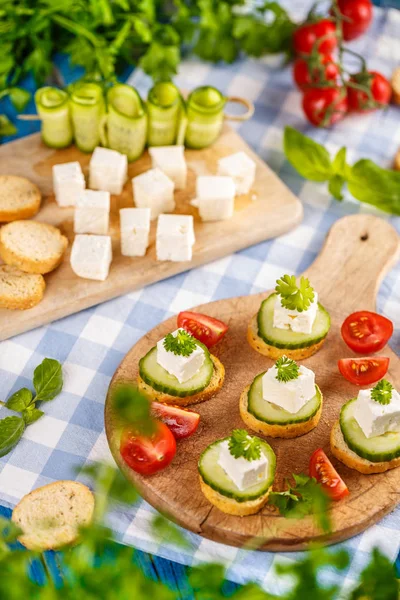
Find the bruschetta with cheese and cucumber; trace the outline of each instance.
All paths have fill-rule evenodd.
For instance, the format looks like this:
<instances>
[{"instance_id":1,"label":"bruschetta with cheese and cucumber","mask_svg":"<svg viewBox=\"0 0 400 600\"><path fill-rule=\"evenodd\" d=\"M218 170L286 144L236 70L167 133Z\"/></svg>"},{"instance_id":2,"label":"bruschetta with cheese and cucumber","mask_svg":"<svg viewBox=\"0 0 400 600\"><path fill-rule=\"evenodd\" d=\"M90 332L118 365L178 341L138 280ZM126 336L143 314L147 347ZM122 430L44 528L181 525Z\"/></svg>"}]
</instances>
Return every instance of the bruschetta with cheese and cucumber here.
<instances>
[{"instance_id":1,"label":"bruschetta with cheese and cucumber","mask_svg":"<svg viewBox=\"0 0 400 600\"><path fill-rule=\"evenodd\" d=\"M139 366L138 388L152 399L162 402L182 406L202 402L214 396L221 388L224 382L225 370L218 358L210 353L207 347L185 330L180 328L161 339L140 361Z\"/></svg>"},{"instance_id":2,"label":"bruschetta with cheese and cucumber","mask_svg":"<svg viewBox=\"0 0 400 600\"><path fill-rule=\"evenodd\" d=\"M339 420L333 425L330 442L333 455L348 467L365 474L380 473L400 466L400 395L386 379L382 379L371 389L364 389L359 391L357 398L352 399L342 406Z\"/></svg>"},{"instance_id":3,"label":"bruschetta with cheese and cucumber","mask_svg":"<svg viewBox=\"0 0 400 600\"><path fill-rule=\"evenodd\" d=\"M222 511L228 514L239 516L245 516L257 513L267 502L274 481L276 466L276 458L274 452L267 442L257 437L249 435L246 430L237 429L232 432L231 436L214 442L204 450L200 457L198 465L201 489L208 500Z\"/></svg>"},{"instance_id":4,"label":"bruschetta with cheese and cucumber","mask_svg":"<svg viewBox=\"0 0 400 600\"><path fill-rule=\"evenodd\" d=\"M275 360L284 355L295 360L302 360L314 354L322 345L328 333L330 326L330 315L318 301L318 295L307 278L301 277L298 284L294 276L285 275L276 281L275 292L269 295L262 303L258 312L251 321L248 328L248 340L251 346L258 352Z\"/></svg>"},{"instance_id":5,"label":"bruschetta with cheese and cucumber","mask_svg":"<svg viewBox=\"0 0 400 600\"><path fill-rule=\"evenodd\" d=\"M321 416L323 400L321 391L315 382L315 375L313 371L303 366L299 366L295 361L284 356L276 361L275 365L266 371L256 376L252 383L243 390L240 400L240 413L244 422L250 429L266 436L284 438L293 438L306 434L317 426Z\"/></svg>"}]
</instances>

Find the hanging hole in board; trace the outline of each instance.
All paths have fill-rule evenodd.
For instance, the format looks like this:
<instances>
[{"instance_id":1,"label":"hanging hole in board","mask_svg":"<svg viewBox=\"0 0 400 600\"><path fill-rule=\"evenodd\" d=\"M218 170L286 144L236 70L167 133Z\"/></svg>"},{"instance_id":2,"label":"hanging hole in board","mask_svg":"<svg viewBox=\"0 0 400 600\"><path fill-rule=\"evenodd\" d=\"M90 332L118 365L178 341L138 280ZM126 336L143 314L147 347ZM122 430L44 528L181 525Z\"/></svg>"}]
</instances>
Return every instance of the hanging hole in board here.
<instances>
[{"instance_id":1,"label":"hanging hole in board","mask_svg":"<svg viewBox=\"0 0 400 600\"><path fill-rule=\"evenodd\" d=\"M366 233L362 235L361 234L360 239L362 241L367 241L369 237L369 235L370 234Z\"/></svg>"}]
</instances>

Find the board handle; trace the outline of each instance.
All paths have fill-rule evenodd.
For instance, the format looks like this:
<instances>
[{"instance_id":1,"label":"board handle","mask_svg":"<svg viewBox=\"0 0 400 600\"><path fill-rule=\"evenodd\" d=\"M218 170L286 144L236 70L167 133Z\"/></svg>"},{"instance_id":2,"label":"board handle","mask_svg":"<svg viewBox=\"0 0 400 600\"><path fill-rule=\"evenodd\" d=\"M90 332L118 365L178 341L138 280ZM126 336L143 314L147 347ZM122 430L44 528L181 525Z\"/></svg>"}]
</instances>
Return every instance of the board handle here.
<instances>
[{"instance_id":1,"label":"board handle","mask_svg":"<svg viewBox=\"0 0 400 600\"><path fill-rule=\"evenodd\" d=\"M382 279L398 259L400 251L400 238L395 229L385 220L376 216L359 214L345 217L339 220L332 226L321 252L309 269L304 274L321 294L321 303L325 298L330 308L334 307L335 311L348 314L357 310L375 310L377 293Z\"/></svg>"}]
</instances>

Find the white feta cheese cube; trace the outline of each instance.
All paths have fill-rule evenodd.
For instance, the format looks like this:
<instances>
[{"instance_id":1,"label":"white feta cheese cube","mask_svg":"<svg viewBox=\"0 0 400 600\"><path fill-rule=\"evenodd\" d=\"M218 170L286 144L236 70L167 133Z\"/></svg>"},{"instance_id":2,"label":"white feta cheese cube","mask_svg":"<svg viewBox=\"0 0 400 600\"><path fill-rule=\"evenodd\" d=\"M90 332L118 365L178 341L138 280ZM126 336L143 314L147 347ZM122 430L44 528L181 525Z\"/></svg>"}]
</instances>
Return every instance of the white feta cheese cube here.
<instances>
[{"instance_id":1,"label":"white feta cheese cube","mask_svg":"<svg viewBox=\"0 0 400 600\"><path fill-rule=\"evenodd\" d=\"M360 390L354 407L354 416L360 427L367 438L378 436L390 432L400 432L400 396L398 392L393 389L390 403L385 405L376 401L371 398L371 388L364 390Z\"/></svg>"},{"instance_id":2,"label":"white feta cheese cube","mask_svg":"<svg viewBox=\"0 0 400 600\"><path fill-rule=\"evenodd\" d=\"M112 194L121 194L125 183L127 179L127 173L128 167L127 156L116 151L106 148L96 147L91 158L89 168L89 187L98 190L107 191Z\"/></svg>"},{"instance_id":3,"label":"white feta cheese cube","mask_svg":"<svg viewBox=\"0 0 400 600\"><path fill-rule=\"evenodd\" d=\"M151 208L151 220L156 219L161 213L173 211L175 209L174 192L174 182L158 168L156 168L145 172L133 178L132 181L134 200L136 207L143 208Z\"/></svg>"},{"instance_id":4,"label":"white feta cheese cube","mask_svg":"<svg viewBox=\"0 0 400 600\"><path fill-rule=\"evenodd\" d=\"M72 270L80 277L90 279L103 281L108 277L109 269L112 259L112 248L111 237L107 236L83 235L76 235L72 247L70 261Z\"/></svg>"},{"instance_id":5,"label":"white feta cheese cube","mask_svg":"<svg viewBox=\"0 0 400 600\"><path fill-rule=\"evenodd\" d=\"M300 312L283 307L281 303L281 296L278 294L276 298L273 314L273 326L280 329L290 329L295 332L304 333L308 334L312 332L312 328L318 311L318 294L314 290L314 299L313 301L307 310Z\"/></svg>"},{"instance_id":6,"label":"white feta cheese cube","mask_svg":"<svg viewBox=\"0 0 400 600\"><path fill-rule=\"evenodd\" d=\"M190 261L192 258L192 249L195 241L193 217L189 215L167 215L163 214L158 217L156 240L156 252L158 260L164 260L180 262L181 261Z\"/></svg>"},{"instance_id":7,"label":"white feta cheese cube","mask_svg":"<svg viewBox=\"0 0 400 600\"><path fill-rule=\"evenodd\" d=\"M175 184L175 189L183 189L186 187L187 175L187 167L184 154L184 146L161 146L157 147L150 147L149 151L152 161L152 167L161 169Z\"/></svg>"},{"instance_id":8,"label":"white feta cheese cube","mask_svg":"<svg viewBox=\"0 0 400 600\"><path fill-rule=\"evenodd\" d=\"M84 176L79 162L76 161L72 162L54 165L52 170L53 174L53 187L56 201L58 205L62 207L75 206L77 199L85 189L86 185Z\"/></svg>"},{"instance_id":9,"label":"white feta cheese cube","mask_svg":"<svg viewBox=\"0 0 400 600\"><path fill-rule=\"evenodd\" d=\"M151 213L150 208L126 208L120 210L121 253L125 256L144 256L149 244L150 219Z\"/></svg>"},{"instance_id":10,"label":"white feta cheese cube","mask_svg":"<svg viewBox=\"0 0 400 600\"><path fill-rule=\"evenodd\" d=\"M277 372L275 364L263 376L262 381L263 399L280 407L292 414L296 414L316 393L315 384L315 375L313 371L303 366L299 366L299 378L284 382L280 381L276 378Z\"/></svg>"},{"instance_id":11,"label":"white feta cheese cube","mask_svg":"<svg viewBox=\"0 0 400 600\"><path fill-rule=\"evenodd\" d=\"M234 180L236 192L236 195L245 194L249 192L254 182L256 169L256 164L245 152L241 151L225 157L219 160L217 174L223 176L229 176Z\"/></svg>"},{"instance_id":12,"label":"white feta cheese cube","mask_svg":"<svg viewBox=\"0 0 400 600\"><path fill-rule=\"evenodd\" d=\"M200 216L203 221L213 221L230 219L233 215L234 209L235 183L231 177L213 176L198 176L196 183L196 198L192 202L193 205L198 207Z\"/></svg>"},{"instance_id":13,"label":"white feta cheese cube","mask_svg":"<svg viewBox=\"0 0 400 600\"><path fill-rule=\"evenodd\" d=\"M170 351L167 351L164 346L164 338L157 343L157 363L164 368L167 372L176 377L181 384L192 378L201 368L205 359L205 352L200 346L196 346L192 353L188 356L177 355ZM179 330L178 329L172 333L175 338Z\"/></svg>"},{"instance_id":14,"label":"white feta cheese cube","mask_svg":"<svg viewBox=\"0 0 400 600\"><path fill-rule=\"evenodd\" d=\"M76 234L87 234L106 235L108 232L109 224L110 202L110 193L103 191L84 190L77 200L74 218L74 230Z\"/></svg>"},{"instance_id":15,"label":"white feta cheese cube","mask_svg":"<svg viewBox=\"0 0 400 600\"><path fill-rule=\"evenodd\" d=\"M267 456L261 451L260 458L250 461L247 460L243 457L236 458L230 453L229 446L229 441L225 440L220 445L220 451L218 461L219 464L238 489L242 491L260 483L266 478L268 462Z\"/></svg>"}]
</instances>

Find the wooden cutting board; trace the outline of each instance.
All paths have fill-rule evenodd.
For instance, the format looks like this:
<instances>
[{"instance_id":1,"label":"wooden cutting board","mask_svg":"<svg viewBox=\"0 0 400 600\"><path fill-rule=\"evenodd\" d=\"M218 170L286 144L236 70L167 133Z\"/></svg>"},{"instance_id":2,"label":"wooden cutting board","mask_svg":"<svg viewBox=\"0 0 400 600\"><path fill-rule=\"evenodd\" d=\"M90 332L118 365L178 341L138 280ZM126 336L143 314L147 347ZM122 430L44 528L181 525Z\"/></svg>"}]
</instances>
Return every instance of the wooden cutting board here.
<instances>
[{"instance_id":1,"label":"wooden cutting board","mask_svg":"<svg viewBox=\"0 0 400 600\"><path fill-rule=\"evenodd\" d=\"M152 163L147 152L137 161L129 165L129 177L121 196L112 196L110 230L113 240L113 260L108 278L104 283L82 279L74 274L69 263L70 250L73 239L73 208L59 208L55 201L52 189L52 168L54 164L78 160L87 175L90 156L82 153L73 146L67 149L54 151L42 144L39 133L0 147L0 174L11 174L24 176L35 182L40 188L44 198L42 207L36 219L59 226L71 241L61 267L46 277L47 287L44 300L32 309L21 312L0 309L0 341L133 290L219 258L264 240L281 235L297 225L302 219L302 204L268 166L254 153L234 130L225 125L221 136L215 144L201 151L188 150L186 154L188 165L188 188L176 192L176 213L194 214L196 241L191 262L157 262L155 254L155 238L156 222L152 223L149 248L144 258L129 258L121 256L119 237L119 208L133 206L131 178L149 169ZM245 151L257 163L256 180L251 193L235 198L235 214L231 220L203 224L196 210L189 203L195 196L195 182L197 174L215 174L218 159L241 150Z\"/></svg>"},{"instance_id":2,"label":"wooden cutting board","mask_svg":"<svg viewBox=\"0 0 400 600\"><path fill-rule=\"evenodd\" d=\"M268 439L277 456L277 474L274 488L282 491L284 478L294 473L307 472L309 457L316 448L323 447L350 489L350 495L332 506L333 533L328 537L323 537L310 516L300 520L289 520L278 515L273 507L266 505L258 515L246 517L228 516L212 506L201 493L198 480L197 461L202 451L212 442L228 435L235 428L244 426L239 414L239 398L242 391L256 376L274 363L253 350L246 341L246 326L268 293L217 301L194 309L219 318L229 324L229 330L223 341L214 350L227 369L225 384L216 397L193 408L202 415L198 432L190 438L179 442L176 457L167 469L151 477L139 476L124 465L119 454L119 430L109 396L106 403L105 416L106 430L111 450L118 465L147 501L182 526L212 540L238 546L256 542L263 550L284 551L304 549L310 541L335 542L349 538L375 523L400 502L400 468L382 474L366 476L346 467L331 456L329 445L330 431L343 403L356 396L358 389L339 374L337 364L339 358L354 355L341 339L340 326L347 314L359 309L374 310L377 291L382 277L394 263L399 253L399 238L395 230L385 221L373 216L355 215L340 219L331 229L322 252L306 273L320 295L321 302L331 313L332 326L324 346L316 355L303 362L313 370L324 397L323 413L318 427L308 434L295 439ZM138 360L166 333L176 328L176 318L172 317L152 330L131 349L115 373L111 386L121 380L136 380ZM400 390L400 361L387 346L380 354L391 357L388 379Z\"/></svg>"}]
</instances>

